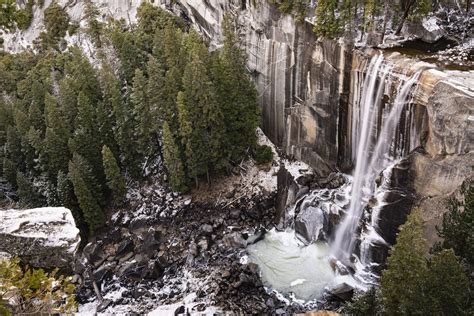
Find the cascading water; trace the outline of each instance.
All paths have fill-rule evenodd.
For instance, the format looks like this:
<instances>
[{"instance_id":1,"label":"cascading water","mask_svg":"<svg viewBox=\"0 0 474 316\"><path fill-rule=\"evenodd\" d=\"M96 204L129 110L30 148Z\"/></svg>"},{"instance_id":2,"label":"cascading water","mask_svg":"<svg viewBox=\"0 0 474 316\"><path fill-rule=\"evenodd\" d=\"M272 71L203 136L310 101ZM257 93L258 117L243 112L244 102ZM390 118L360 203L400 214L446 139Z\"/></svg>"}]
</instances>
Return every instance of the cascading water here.
<instances>
[{"instance_id":1,"label":"cascading water","mask_svg":"<svg viewBox=\"0 0 474 316\"><path fill-rule=\"evenodd\" d=\"M411 90L418 80L419 73L414 74L409 80L400 83L393 106L389 109L383 109L381 102L385 86L385 82L390 70L383 66L383 54L372 58L364 85L361 103L356 106L356 110L353 116L353 138L352 149L356 148L354 179L351 191L351 200L348 211L341 223L337 228L331 250L334 257L345 263L349 263L356 238L355 233L368 198L373 195L375 188L375 178L397 158L403 153L393 145L393 139L404 105L408 103ZM382 121L378 122L380 116Z\"/></svg>"},{"instance_id":2,"label":"cascading water","mask_svg":"<svg viewBox=\"0 0 474 316\"><path fill-rule=\"evenodd\" d=\"M372 283L376 278L372 272L371 252L374 243L386 245L385 240L377 233L379 216L385 204L384 197L389 190L392 171L397 162L418 144L411 133L416 133L416 127L413 123L411 114L410 99L419 77L419 72L410 77L403 75L394 76L391 66L384 63L383 54L372 58L367 68L362 86L357 86L357 90L354 94L361 97L354 101L352 108L352 157L355 164L353 176L343 175L342 185L330 188L316 189L302 197L289 209L288 216L294 220L285 232L272 231L264 240L248 248L251 261L258 263L261 268L263 281L269 286L284 293L292 293L305 300L319 296L324 287L329 288L345 283L363 289L367 283ZM374 202L366 227L359 232L361 217L370 199ZM393 102L383 102L385 95L391 95L394 78L398 78L400 82ZM310 271L296 268L294 266L311 266ZM381 175L380 185L376 186L376 178ZM355 246L358 241L359 253L354 253ZM404 121L400 123L401 115L405 109ZM350 270L355 270L354 274L350 275ZM342 221L334 220L342 217ZM349 265L354 269L346 269ZM327 267L332 267L330 273Z\"/></svg>"}]
</instances>

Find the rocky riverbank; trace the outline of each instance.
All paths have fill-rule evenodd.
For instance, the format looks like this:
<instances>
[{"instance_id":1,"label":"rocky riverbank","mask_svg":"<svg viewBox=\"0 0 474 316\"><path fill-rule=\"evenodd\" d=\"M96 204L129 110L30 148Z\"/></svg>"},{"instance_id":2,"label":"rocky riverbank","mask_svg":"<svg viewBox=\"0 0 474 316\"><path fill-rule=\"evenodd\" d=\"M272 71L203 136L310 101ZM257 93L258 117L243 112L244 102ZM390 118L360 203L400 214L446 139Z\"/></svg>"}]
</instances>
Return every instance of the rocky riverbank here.
<instances>
[{"instance_id":1,"label":"rocky riverbank","mask_svg":"<svg viewBox=\"0 0 474 316\"><path fill-rule=\"evenodd\" d=\"M294 174L299 172L308 176L311 172L305 164L288 162L279 158L274 146L274 162L264 166L258 166L251 160L242 163L234 169L232 175L217 179L209 189L205 183L190 196L179 196L161 185L162 180L158 175L149 185L141 186L129 192L130 204L126 209L112 212L107 230L91 239L74 263L74 280L78 286L77 295L81 313L148 313L156 309L156 313L165 311L169 313L202 312L208 309L248 314L290 314L310 309L316 305L308 306L286 300L276 293L268 293L260 279L257 265L247 261L246 247L262 239L266 231L278 225L278 218L275 204L277 193L277 175L281 165L286 165ZM271 144L259 130L260 144Z\"/></svg>"}]
</instances>

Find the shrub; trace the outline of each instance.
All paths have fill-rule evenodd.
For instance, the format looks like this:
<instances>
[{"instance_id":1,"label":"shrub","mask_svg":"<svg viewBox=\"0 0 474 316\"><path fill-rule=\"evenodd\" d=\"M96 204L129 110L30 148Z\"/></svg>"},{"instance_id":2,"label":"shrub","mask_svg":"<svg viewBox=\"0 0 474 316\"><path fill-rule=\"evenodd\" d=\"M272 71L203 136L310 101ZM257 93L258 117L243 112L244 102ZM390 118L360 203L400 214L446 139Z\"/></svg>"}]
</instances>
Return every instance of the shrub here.
<instances>
[{"instance_id":1,"label":"shrub","mask_svg":"<svg viewBox=\"0 0 474 316\"><path fill-rule=\"evenodd\" d=\"M33 0L29 0L26 5L25 9L19 10L16 13L15 17L17 25L17 27L21 30L25 30L29 28L33 19L33 10L34 2Z\"/></svg>"},{"instance_id":2,"label":"shrub","mask_svg":"<svg viewBox=\"0 0 474 316\"><path fill-rule=\"evenodd\" d=\"M71 284L70 280L62 276L58 276L57 270L48 273L41 269L31 269L27 267L23 270L19 264L19 259L0 259L0 314L19 314L32 313L39 314L46 313L50 314L65 313L73 313L76 309L76 304L73 293L75 287Z\"/></svg>"},{"instance_id":3,"label":"shrub","mask_svg":"<svg viewBox=\"0 0 474 316\"><path fill-rule=\"evenodd\" d=\"M271 147L264 145L260 146L257 146L255 154L255 159L258 165L259 164L265 164L271 162L273 159L273 153Z\"/></svg>"}]
</instances>

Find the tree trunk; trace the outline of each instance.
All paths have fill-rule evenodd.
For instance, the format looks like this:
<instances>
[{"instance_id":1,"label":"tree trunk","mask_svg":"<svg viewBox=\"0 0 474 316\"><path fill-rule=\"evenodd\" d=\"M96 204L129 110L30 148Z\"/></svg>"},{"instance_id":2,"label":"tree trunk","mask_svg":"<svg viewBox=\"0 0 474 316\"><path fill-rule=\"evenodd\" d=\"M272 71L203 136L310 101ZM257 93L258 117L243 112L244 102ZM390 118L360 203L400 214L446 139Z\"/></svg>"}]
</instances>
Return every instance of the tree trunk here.
<instances>
[{"instance_id":1,"label":"tree trunk","mask_svg":"<svg viewBox=\"0 0 474 316\"><path fill-rule=\"evenodd\" d=\"M405 21L408 16L413 5L416 1L417 0L411 0L406 3L406 6L404 12L402 16L399 24L395 33L395 35L399 35L401 31Z\"/></svg>"}]
</instances>

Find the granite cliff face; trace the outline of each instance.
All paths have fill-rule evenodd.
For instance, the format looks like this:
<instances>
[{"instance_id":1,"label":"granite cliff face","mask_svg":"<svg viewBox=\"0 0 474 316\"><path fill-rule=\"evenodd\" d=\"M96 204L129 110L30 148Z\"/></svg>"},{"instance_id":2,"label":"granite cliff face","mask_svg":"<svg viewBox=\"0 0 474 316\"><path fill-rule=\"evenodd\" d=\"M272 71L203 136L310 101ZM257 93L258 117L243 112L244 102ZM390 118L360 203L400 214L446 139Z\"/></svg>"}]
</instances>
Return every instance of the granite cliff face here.
<instances>
[{"instance_id":1,"label":"granite cliff face","mask_svg":"<svg viewBox=\"0 0 474 316\"><path fill-rule=\"evenodd\" d=\"M464 180L472 176L472 147L474 136L474 76L472 72L451 71L440 69L435 66L395 52L383 52L373 49L358 49L343 41L320 40L313 34L311 23L297 23L291 16L282 14L266 1L232 1L214 0L204 1L182 0L172 6L169 1L161 1L172 10L188 17L198 29L210 39L213 47L218 47L220 42L220 23L225 12L232 12L239 22L239 30L249 57L248 67L253 76L260 94L263 113L263 129L272 141L281 147L285 153L314 167L319 175L324 176L335 170L350 170L353 166L351 136L352 109L363 81L371 57L382 52L385 56L385 62L392 67L392 76L402 81L417 72L421 72L414 92L409 113L402 113L398 139L399 145L410 158L410 176L428 224L427 233L431 240L434 227L446 206L440 202L455 191ZM391 103L394 89L384 91L386 102ZM411 154L411 150L419 146L419 150ZM438 201L435 207L430 201Z\"/></svg>"}]
</instances>

